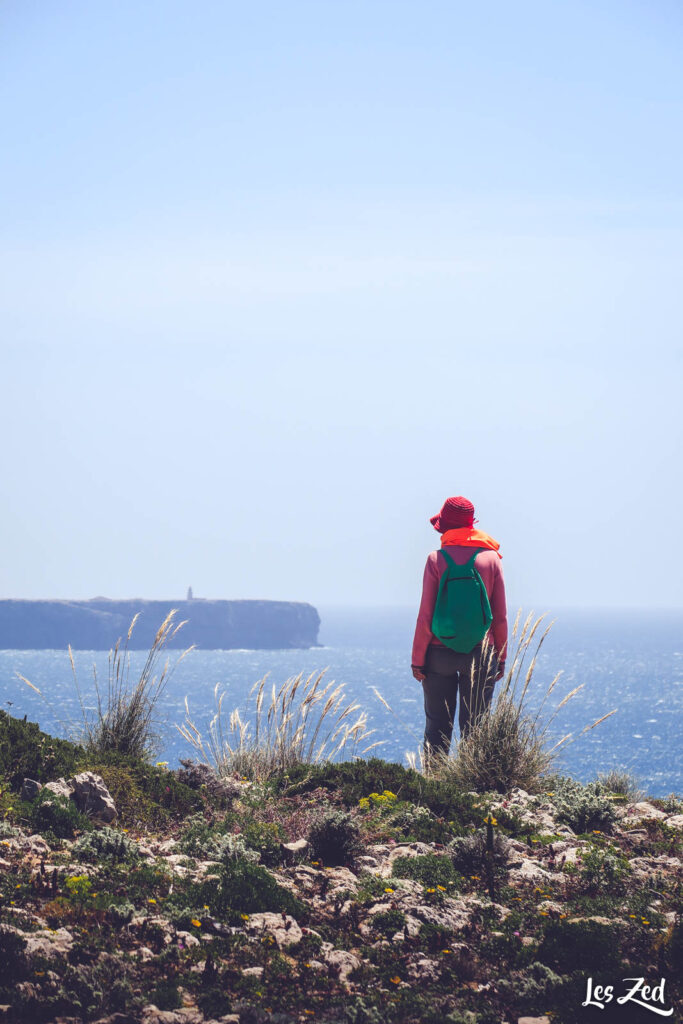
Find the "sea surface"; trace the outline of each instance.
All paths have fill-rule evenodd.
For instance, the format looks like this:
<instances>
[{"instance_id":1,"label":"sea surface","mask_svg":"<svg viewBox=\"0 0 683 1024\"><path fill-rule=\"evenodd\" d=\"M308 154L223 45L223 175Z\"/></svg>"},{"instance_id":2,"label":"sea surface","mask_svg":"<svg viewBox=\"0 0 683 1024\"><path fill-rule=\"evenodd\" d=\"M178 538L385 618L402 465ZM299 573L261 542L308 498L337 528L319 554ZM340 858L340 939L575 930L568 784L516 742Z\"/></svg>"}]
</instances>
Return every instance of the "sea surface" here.
<instances>
[{"instance_id":1,"label":"sea surface","mask_svg":"<svg viewBox=\"0 0 683 1024\"><path fill-rule=\"evenodd\" d=\"M547 723L563 697L579 685L581 689L547 725L550 745L568 733L573 737L559 753L557 769L585 782L612 768L628 769L652 797L683 792L682 692L683 674L683 614L679 612L566 610L554 613L554 621L540 649L528 691L528 708ZM168 652L170 676L159 705L161 720L156 758L175 768L179 759L198 755L176 728L186 720L186 698L192 722L206 741L215 706L215 689L223 693L224 728L229 735L230 712L237 707L245 723L254 719L253 685L267 675L263 715L269 706L273 685L276 691L290 678L302 673L305 678L324 670L323 682L342 686L345 697L338 710L352 703L359 706L345 721L353 722L364 712L372 735L346 750L346 757L366 753L407 764L406 755L419 749L424 727L421 687L409 670L415 610L321 608L320 648L301 650L255 651L191 651L177 666L178 652ZM96 702L93 669L97 672L100 692L106 694L109 668L107 652L74 652L77 689L67 651L1 651L0 656L0 705L18 718L25 715L51 734L78 739L84 713L91 716ZM145 652L130 652L130 681L136 681L146 657ZM561 670L561 677L549 699L542 701L552 679ZM615 708L617 712L591 730L582 730ZM30 681L40 694L20 679L19 674ZM322 730L315 745L317 749L326 731Z\"/></svg>"}]
</instances>

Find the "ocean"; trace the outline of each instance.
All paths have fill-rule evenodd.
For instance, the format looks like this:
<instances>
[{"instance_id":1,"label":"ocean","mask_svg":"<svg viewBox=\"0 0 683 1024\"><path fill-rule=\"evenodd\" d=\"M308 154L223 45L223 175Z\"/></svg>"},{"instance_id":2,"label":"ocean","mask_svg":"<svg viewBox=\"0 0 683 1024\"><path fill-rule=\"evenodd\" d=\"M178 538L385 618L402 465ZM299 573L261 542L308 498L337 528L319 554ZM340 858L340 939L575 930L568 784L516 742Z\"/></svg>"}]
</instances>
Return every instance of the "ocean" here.
<instances>
[{"instance_id":1,"label":"ocean","mask_svg":"<svg viewBox=\"0 0 683 1024\"><path fill-rule=\"evenodd\" d=\"M585 782L613 768L628 769L651 797L683 792L683 745L681 741L681 714L683 671L683 614L679 612L559 610L539 653L528 695L529 710L535 711L555 674L563 672L547 708L549 714L574 687L583 686L578 695L560 709L547 734L555 740L571 732L573 738L560 752L556 768ZM225 690L224 710L239 709L247 722L253 709L252 684L268 675L266 705L272 684L278 689L289 677L325 670L324 681L342 685L346 704L354 702L365 712L372 735L355 749L358 755L371 743L380 744L366 754L407 764L406 755L419 749L424 726L421 685L412 678L409 661L416 610L403 608L374 609L321 608L320 647L304 650L252 651L193 651L173 669L179 651L167 654L172 672L159 707L162 720L157 759L175 767L179 759L197 755L176 727L184 722L186 697L193 722L206 737L214 709L214 689ZM38 722L43 730L62 737L77 737L83 719L67 651L1 651L0 656L0 705L14 715ZM94 707L93 667L104 692L108 675L108 652L73 652L77 678L85 709ZM145 661L145 652L130 653L130 676L133 681ZM595 728L582 734L582 729L615 708L617 712ZM42 697L18 678L20 673L41 691ZM378 690L390 711L374 693Z\"/></svg>"}]
</instances>

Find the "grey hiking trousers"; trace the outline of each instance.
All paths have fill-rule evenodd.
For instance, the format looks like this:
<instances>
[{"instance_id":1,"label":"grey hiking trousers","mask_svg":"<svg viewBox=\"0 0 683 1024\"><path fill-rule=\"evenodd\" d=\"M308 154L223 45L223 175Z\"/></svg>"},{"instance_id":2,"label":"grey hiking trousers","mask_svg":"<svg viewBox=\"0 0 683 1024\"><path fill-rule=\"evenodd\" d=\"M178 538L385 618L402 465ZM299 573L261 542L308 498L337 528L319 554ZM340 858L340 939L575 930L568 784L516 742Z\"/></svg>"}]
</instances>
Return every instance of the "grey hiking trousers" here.
<instances>
[{"instance_id":1,"label":"grey hiking trousers","mask_svg":"<svg viewBox=\"0 0 683 1024\"><path fill-rule=\"evenodd\" d=\"M424 743L425 761L433 753L438 751L447 754L450 748L458 693L460 697L458 718L461 736L465 736L474 720L489 707L494 692L494 679L498 666L497 658L493 650L485 660L481 643L470 654L461 654L448 648L432 644L428 647L425 663L425 678L423 682L424 706L426 720Z\"/></svg>"}]
</instances>

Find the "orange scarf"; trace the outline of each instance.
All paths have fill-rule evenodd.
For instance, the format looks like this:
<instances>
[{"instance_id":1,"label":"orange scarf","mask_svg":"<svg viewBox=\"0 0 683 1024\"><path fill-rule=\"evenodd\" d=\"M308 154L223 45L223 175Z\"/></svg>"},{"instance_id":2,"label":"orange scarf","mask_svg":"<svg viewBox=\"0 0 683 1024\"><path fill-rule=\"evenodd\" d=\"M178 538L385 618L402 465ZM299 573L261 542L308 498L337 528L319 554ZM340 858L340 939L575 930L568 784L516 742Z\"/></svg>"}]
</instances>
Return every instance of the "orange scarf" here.
<instances>
[{"instance_id":1,"label":"orange scarf","mask_svg":"<svg viewBox=\"0 0 683 1024\"><path fill-rule=\"evenodd\" d=\"M502 556L498 550L500 546L499 543L486 533L472 527L459 527L443 532L441 539L441 546L452 545L479 547L494 550L502 560Z\"/></svg>"}]
</instances>

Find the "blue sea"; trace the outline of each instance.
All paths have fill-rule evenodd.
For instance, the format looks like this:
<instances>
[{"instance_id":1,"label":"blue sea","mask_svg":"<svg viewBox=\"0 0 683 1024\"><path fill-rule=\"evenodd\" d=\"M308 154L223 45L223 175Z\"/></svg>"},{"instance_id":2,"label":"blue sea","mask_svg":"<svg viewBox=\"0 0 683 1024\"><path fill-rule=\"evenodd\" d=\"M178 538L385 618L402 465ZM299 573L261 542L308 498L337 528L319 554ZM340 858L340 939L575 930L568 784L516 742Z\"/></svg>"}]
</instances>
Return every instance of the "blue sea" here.
<instances>
[{"instance_id":1,"label":"blue sea","mask_svg":"<svg viewBox=\"0 0 683 1024\"><path fill-rule=\"evenodd\" d=\"M529 709L535 711L555 674L563 672L544 713L547 717L568 692L581 685L580 693L561 708L548 730L553 741L571 732L572 738L559 755L558 769L585 782L612 768L628 769L652 797L683 792L683 752L681 718L683 672L683 613L666 612L565 610L554 613L555 620L539 653L528 695ZM322 608L320 647L306 650L254 651L193 651L173 669L179 652L168 652L172 673L160 704L162 722L157 758L174 768L180 758L197 756L176 727L184 722L186 697L193 722L205 736L214 708L214 688L226 691L224 710L239 709L247 722L253 710L252 684L268 674L267 696L292 676L325 670L325 680L342 685L348 703L357 703L366 713L372 736L357 747L358 754L370 743L379 743L369 754L406 764L406 752L418 752L424 726L421 688L410 672L410 655L415 609ZM18 718L26 715L51 734L78 738L82 714L67 651L0 651L0 705ZM94 707L93 667L97 673L101 689L106 691L108 656L107 652L74 652L77 679L85 708ZM145 652L130 653L130 678L135 679L145 659ZM614 708L617 712L590 731L581 731ZM19 679L18 672L41 691L41 696ZM377 698L377 690L391 710Z\"/></svg>"}]
</instances>

